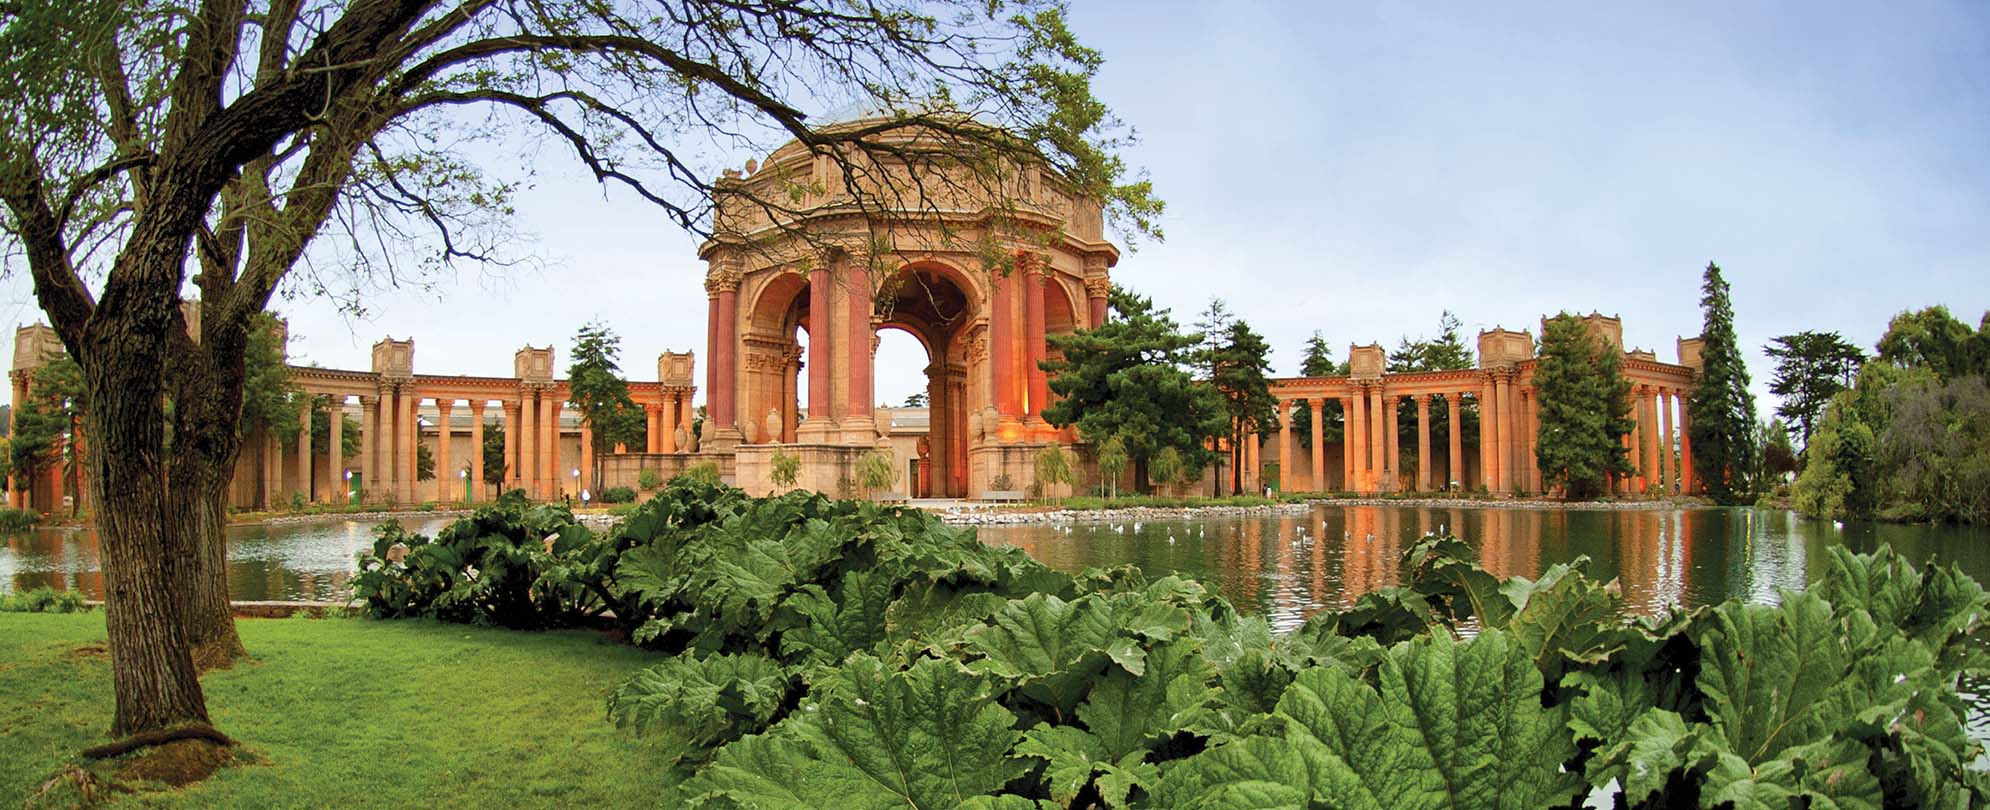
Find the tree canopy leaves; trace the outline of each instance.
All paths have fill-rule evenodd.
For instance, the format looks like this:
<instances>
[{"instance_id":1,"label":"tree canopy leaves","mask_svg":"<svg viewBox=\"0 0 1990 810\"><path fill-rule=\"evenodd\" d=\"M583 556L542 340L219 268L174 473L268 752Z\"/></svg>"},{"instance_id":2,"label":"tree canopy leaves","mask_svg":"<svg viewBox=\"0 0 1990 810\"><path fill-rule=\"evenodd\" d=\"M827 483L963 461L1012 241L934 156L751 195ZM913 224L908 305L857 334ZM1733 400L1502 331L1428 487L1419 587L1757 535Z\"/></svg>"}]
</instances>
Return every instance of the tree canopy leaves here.
<instances>
[{"instance_id":1,"label":"tree canopy leaves","mask_svg":"<svg viewBox=\"0 0 1990 810\"><path fill-rule=\"evenodd\" d=\"M1704 315L1701 354L1703 366L1688 398L1694 477L1703 484L1709 496L1721 504L1748 501L1755 483L1751 479L1760 449L1754 445L1757 423L1753 396L1749 389L1749 374L1742 359L1735 330L1728 285L1717 265L1710 262L1704 272L1701 303Z\"/></svg>"},{"instance_id":2,"label":"tree canopy leaves","mask_svg":"<svg viewBox=\"0 0 1990 810\"><path fill-rule=\"evenodd\" d=\"M1778 362L1770 383L1770 391L1783 400L1775 412L1785 420L1798 426L1802 445L1807 448L1825 406L1834 395L1850 386L1865 358L1865 353L1835 332L1804 331L1775 338L1764 352Z\"/></svg>"},{"instance_id":3,"label":"tree canopy leaves","mask_svg":"<svg viewBox=\"0 0 1990 810\"><path fill-rule=\"evenodd\" d=\"M1046 337L1060 358L1044 362L1057 401L1044 411L1045 419L1056 426L1076 425L1088 442L1102 442L1116 436L1134 465L1136 485L1145 487L1152 462L1167 451L1175 455L1183 469L1200 470L1208 465L1213 455L1203 440L1226 432L1225 404L1215 388L1197 382L1185 367L1203 335L1182 332L1165 309L1156 309L1151 300L1114 285L1110 293L1111 315L1097 328Z\"/></svg>"},{"instance_id":4,"label":"tree canopy leaves","mask_svg":"<svg viewBox=\"0 0 1990 810\"><path fill-rule=\"evenodd\" d=\"M1592 336L1579 318L1564 312L1546 320L1533 380L1539 401L1539 428L1535 460L1550 486L1560 487L1568 499L1589 499L1605 492L1607 482L1614 476L1630 475L1634 468L1621 439L1633 426L1630 414L1630 382L1619 372L1620 358L1613 346Z\"/></svg>"}]
</instances>

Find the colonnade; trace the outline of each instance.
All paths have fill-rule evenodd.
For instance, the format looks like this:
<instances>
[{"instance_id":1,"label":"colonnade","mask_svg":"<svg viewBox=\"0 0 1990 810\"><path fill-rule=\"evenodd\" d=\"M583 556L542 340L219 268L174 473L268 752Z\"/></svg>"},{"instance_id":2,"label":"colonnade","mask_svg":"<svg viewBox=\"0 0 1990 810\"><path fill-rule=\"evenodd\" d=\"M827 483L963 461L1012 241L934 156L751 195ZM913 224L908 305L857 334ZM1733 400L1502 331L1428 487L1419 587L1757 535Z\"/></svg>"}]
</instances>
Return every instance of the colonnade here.
<instances>
[{"instance_id":1,"label":"colonnade","mask_svg":"<svg viewBox=\"0 0 1990 810\"><path fill-rule=\"evenodd\" d=\"M1482 489L1493 494L1539 494L1548 489L1536 459L1541 409L1533 382L1535 363L1531 335L1496 329L1480 335L1480 368L1383 374L1384 358L1379 346L1352 346L1349 360L1358 373L1345 376L1280 379L1271 385L1282 418L1279 438L1280 484L1285 491L1329 491L1334 485L1328 475L1325 435L1328 402L1339 403L1343 425L1339 488L1359 493ZM1684 402L1697 372L1691 365L1658 363L1649 352L1626 352L1620 371L1631 384L1629 408L1634 428L1621 439L1635 473L1611 479L1610 492L1621 495L1694 493L1699 489L1692 470L1688 417ZM1312 421L1310 476L1301 477L1291 423L1298 407L1309 408ZM1416 462L1414 480L1403 475L1402 429L1398 422L1405 401L1414 404ZM1432 480L1437 441L1432 429L1432 409L1441 397L1448 429L1443 439L1449 480ZM1697 363L1698 339L1681 339L1682 358ZM1605 338L1615 337L1616 320L1590 316ZM1475 416L1478 441L1467 443L1462 429ZM1469 444L1476 457L1465 455Z\"/></svg>"},{"instance_id":2,"label":"colonnade","mask_svg":"<svg viewBox=\"0 0 1990 810\"><path fill-rule=\"evenodd\" d=\"M485 499L489 482L503 490L521 489L534 499L553 499L594 488L592 426L583 421L578 426L578 451L561 446L562 414L567 408L565 383L519 383L504 395L438 388L426 390L413 379L381 382L375 391L355 396L339 391L308 397L292 442L294 457L288 495L312 502L343 502L352 496L356 477L362 501L398 503L480 501ZM692 440L688 430L693 415L691 389L663 389L654 402L641 403L646 413L646 453L687 453ZM486 482L482 450L487 429L503 430L504 480ZM361 439L357 458L344 458L343 416L354 415L349 400L356 400ZM421 445L432 447L434 468L431 481L416 480ZM322 447L314 445L311 428L314 412L326 412L329 429ZM266 466L266 492L279 493L284 476L279 463ZM468 435L468 458L455 458L455 438ZM468 427L459 427L458 414L467 414Z\"/></svg>"}]
</instances>

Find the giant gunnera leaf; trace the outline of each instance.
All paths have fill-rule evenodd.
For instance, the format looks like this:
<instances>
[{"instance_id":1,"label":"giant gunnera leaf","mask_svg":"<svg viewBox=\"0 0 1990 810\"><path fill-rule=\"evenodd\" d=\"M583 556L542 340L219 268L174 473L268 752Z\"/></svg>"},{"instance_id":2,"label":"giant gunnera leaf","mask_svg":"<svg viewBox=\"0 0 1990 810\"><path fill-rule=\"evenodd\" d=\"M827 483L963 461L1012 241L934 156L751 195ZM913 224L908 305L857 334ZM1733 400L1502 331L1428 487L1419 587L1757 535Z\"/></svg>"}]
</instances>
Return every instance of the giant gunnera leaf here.
<instances>
[{"instance_id":1,"label":"giant gunnera leaf","mask_svg":"<svg viewBox=\"0 0 1990 810\"><path fill-rule=\"evenodd\" d=\"M1380 690L1335 666L1302 671L1280 701L1277 715L1288 720L1284 739L1275 745L1259 736L1217 746L1170 770L1157 793L1157 806L1194 808L1323 807L1351 810L1529 810L1562 805L1578 795L1582 780L1562 767L1576 752L1565 727L1566 709L1541 706L1542 679L1528 651L1497 630L1460 643L1440 633L1393 647L1376 672Z\"/></svg>"},{"instance_id":2,"label":"giant gunnera leaf","mask_svg":"<svg viewBox=\"0 0 1990 810\"><path fill-rule=\"evenodd\" d=\"M955 662L925 659L904 671L894 671L873 657L859 653L846 661L789 717L767 734L744 738L722 749L715 760L685 786L694 803L755 808L833 808L837 810L952 810L978 796L993 793L1029 769L1027 761L1010 757L1022 734L1013 728L1016 717L992 699L986 677L971 674Z\"/></svg>"}]
</instances>

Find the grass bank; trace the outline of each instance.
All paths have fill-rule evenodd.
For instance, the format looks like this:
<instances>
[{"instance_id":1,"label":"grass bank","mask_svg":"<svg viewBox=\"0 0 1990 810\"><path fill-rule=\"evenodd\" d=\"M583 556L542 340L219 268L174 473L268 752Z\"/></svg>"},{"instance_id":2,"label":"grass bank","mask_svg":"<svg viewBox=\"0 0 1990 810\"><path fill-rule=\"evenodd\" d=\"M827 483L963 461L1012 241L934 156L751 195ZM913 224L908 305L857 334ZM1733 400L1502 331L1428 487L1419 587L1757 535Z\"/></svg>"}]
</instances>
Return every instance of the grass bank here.
<instances>
[{"instance_id":1,"label":"grass bank","mask_svg":"<svg viewBox=\"0 0 1990 810\"><path fill-rule=\"evenodd\" d=\"M521 633L426 622L372 622L350 619L238 621L245 643L255 659L202 678L215 725L242 742L253 764L231 766L189 789L122 796L108 807L227 808L394 808L629 807L650 805L667 776L648 744L604 721L605 696L626 676L660 657L584 632ZM19 807L35 785L84 748L106 741L111 709L110 668L103 650L103 613L70 615L0 614L0 749L0 807Z\"/></svg>"}]
</instances>

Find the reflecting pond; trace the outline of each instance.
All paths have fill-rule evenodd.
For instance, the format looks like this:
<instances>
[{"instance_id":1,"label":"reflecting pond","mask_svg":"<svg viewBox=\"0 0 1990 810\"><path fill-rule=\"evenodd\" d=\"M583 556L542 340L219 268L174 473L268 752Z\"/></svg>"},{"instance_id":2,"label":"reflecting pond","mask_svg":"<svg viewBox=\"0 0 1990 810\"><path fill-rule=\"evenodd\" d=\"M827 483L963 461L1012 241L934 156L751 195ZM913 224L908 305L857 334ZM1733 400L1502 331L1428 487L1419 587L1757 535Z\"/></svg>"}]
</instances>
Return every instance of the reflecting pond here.
<instances>
[{"instance_id":1,"label":"reflecting pond","mask_svg":"<svg viewBox=\"0 0 1990 810\"><path fill-rule=\"evenodd\" d=\"M1554 564L1587 555L1593 576L1620 579L1627 602L1640 611L1715 603L1732 596L1769 600L1777 588L1798 588L1821 573L1829 545L1843 544L1864 551L1886 541L1915 563L1934 558L1955 562L1980 581L1990 582L1990 529L1941 526L1831 523L1768 510L1442 509L1411 506L1316 506L1308 511L1275 515L1132 523L984 526L979 533L988 542L1018 546L1049 565L1071 571L1133 562L1154 575L1180 571L1214 584L1242 609L1269 615L1279 626L1292 626L1320 609L1345 606L1361 594L1396 583L1400 552L1426 533L1449 531L1478 548L1483 566L1496 574L1534 576ZM230 581L234 599L328 600L341 598L356 553L371 546L373 522L331 519L319 522L230 527ZM101 596L102 581L93 531L43 529L4 540L0 550L0 591L52 586ZM433 535L449 518L414 516L402 521L412 531Z\"/></svg>"},{"instance_id":2,"label":"reflecting pond","mask_svg":"<svg viewBox=\"0 0 1990 810\"><path fill-rule=\"evenodd\" d=\"M1713 604L1732 596L1768 601L1779 588L1800 588L1823 572L1831 544L1868 552L1884 541L1917 565L1931 557L1954 562L1980 581L1990 583L1990 529L1900 524L1844 524L1803 518L1791 512L1749 509L1642 510L1588 509L1447 509L1410 506L1320 506L1301 513L1175 521L984 527L980 534L986 541L1017 546L1047 564L1069 571L1131 562L1151 574L1179 572L1213 583L1243 611L1266 614L1278 627L1293 627L1318 610L1344 607L1366 592L1398 583L1399 554L1425 534L1450 532L1477 548L1482 566L1497 575L1534 577L1552 565L1587 555L1592 576L1620 579L1626 601L1635 610L1652 614L1666 607Z\"/></svg>"},{"instance_id":3,"label":"reflecting pond","mask_svg":"<svg viewBox=\"0 0 1990 810\"><path fill-rule=\"evenodd\" d=\"M374 521L331 520L320 522L232 526L228 530L229 584L233 600L335 601L344 599L357 552L372 548ZM5 539L0 549L0 590L24 590L44 586L80 590L95 598L102 598L103 584L97 539L93 529L42 529ZM409 530L432 535L448 523L448 518L410 517L401 521Z\"/></svg>"}]
</instances>

